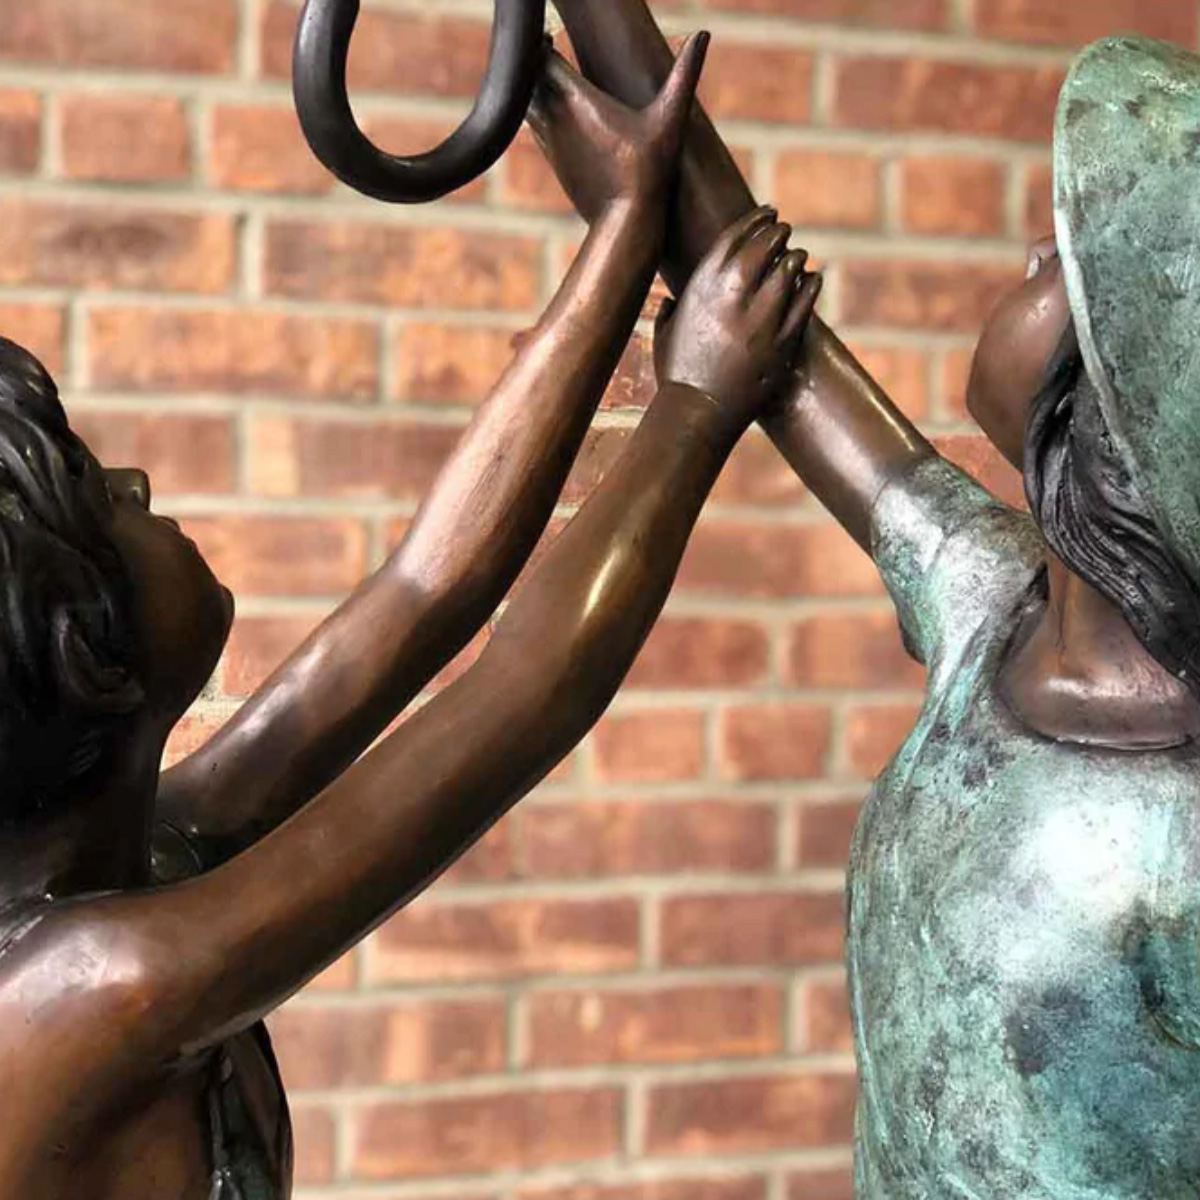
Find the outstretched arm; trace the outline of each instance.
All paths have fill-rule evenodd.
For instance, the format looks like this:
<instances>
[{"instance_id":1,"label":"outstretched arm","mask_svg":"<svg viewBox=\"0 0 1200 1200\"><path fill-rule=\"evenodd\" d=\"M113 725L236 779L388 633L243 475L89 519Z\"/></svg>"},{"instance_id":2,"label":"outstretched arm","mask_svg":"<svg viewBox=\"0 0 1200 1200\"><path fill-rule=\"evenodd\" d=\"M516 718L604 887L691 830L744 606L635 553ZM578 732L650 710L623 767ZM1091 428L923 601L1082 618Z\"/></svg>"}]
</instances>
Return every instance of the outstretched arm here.
<instances>
[{"instance_id":1,"label":"outstretched arm","mask_svg":"<svg viewBox=\"0 0 1200 1200\"><path fill-rule=\"evenodd\" d=\"M738 437L791 368L820 280L802 275L802 255L783 253L786 235L766 213L756 213L723 239L681 303L664 356L668 378L626 451L515 597L479 662L285 824L223 867L172 889L97 899L46 920L27 944L40 958L43 979L54 980L53 953L77 962L66 1003L89 986L78 977L93 962L125 1016L119 1033L110 1030L105 1044L125 1065L168 1060L182 1048L201 1049L263 1015L427 885L574 747L609 704L665 601L688 537L713 483Z\"/></svg>"},{"instance_id":2,"label":"outstretched arm","mask_svg":"<svg viewBox=\"0 0 1200 1200\"><path fill-rule=\"evenodd\" d=\"M339 775L483 625L511 586L544 530L602 394L629 338L658 264L686 117L707 47L703 34L687 46L662 90L644 111L629 111L586 84L556 55L550 58L530 120L565 184L573 189L585 148L592 202L588 237L557 295L473 421L421 507L411 530L387 563L320 627L210 743L163 778L159 814L196 842L210 865L237 852L280 823Z\"/></svg>"},{"instance_id":3,"label":"outstretched arm","mask_svg":"<svg viewBox=\"0 0 1200 1200\"><path fill-rule=\"evenodd\" d=\"M764 428L790 464L858 542L869 549L871 507L885 484L936 452L827 326L814 318L796 381L763 419ZM645 0L555 0L587 77L626 103L641 103L656 88L670 66L671 52ZM682 289L698 261L724 228L753 205L753 198L733 159L707 116L696 105L689 124L675 224L668 235L663 271L674 290Z\"/></svg>"}]
</instances>

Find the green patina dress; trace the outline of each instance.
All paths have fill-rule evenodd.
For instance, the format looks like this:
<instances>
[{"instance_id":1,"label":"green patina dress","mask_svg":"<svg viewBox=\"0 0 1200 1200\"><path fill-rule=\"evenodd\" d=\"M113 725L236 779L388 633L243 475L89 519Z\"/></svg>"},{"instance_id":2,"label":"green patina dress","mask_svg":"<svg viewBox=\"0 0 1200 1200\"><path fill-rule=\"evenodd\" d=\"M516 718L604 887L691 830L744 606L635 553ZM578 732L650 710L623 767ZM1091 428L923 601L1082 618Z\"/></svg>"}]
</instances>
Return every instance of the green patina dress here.
<instances>
[{"instance_id":1,"label":"green patina dress","mask_svg":"<svg viewBox=\"0 0 1200 1200\"><path fill-rule=\"evenodd\" d=\"M1195 746L1134 754L1051 742L1018 723L996 689L1002 662L1019 624L1044 598L1043 543L1033 522L999 503L950 465L935 459L883 493L875 512L875 555L911 647L929 667L928 698L913 733L877 783L857 828L849 876L849 965L855 1037L862 1085L857 1124L856 1186L859 1200L1178 1200L1200 1197L1200 754Z\"/></svg>"}]
</instances>

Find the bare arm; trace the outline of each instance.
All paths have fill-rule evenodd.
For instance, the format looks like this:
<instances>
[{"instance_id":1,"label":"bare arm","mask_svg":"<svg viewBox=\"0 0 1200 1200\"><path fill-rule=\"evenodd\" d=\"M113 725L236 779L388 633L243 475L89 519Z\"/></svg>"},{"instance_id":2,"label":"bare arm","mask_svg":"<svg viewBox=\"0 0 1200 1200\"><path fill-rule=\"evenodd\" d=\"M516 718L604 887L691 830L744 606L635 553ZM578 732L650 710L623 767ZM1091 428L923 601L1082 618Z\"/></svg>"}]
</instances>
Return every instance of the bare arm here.
<instances>
[{"instance_id":1,"label":"bare arm","mask_svg":"<svg viewBox=\"0 0 1200 1200\"><path fill-rule=\"evenodd\" d=\"M87 990L78 973L95 968L103 985L131 993L124 1036L107 1040L128 1068L213 1043L262 1016L428 884L570 751L609 704L663 605L691 530L730 450L795 360L819 282L802 276L796 255L782 255L780 230L758 213L721 243L685 298L665 359L672 372L624 454L517 594L479 662L286 823L219 869L171 889L91 900L47 919L39 933L56 948L77 947L69 1001ZM707 339L709 348L700 355L678 349ZM720 338L704 339L710 327L723 331Z\"/></svg>"},{"instance_id":2,"label":"bare arm","mask_svg":"<svg viewBox=\"0 0 1200 1200\"><path fill-rule=\"evenodd\" d=\"M825 324L814 318L796 382L763 419L764 428L790 464L860 544L869 549L870 510L883 485L935 451ZM555 0L587 77L626 103L637 103L652 93L670 66L671 52L644 0ZM669 229L663 271L677 293L721 230L755 203L734 161L707 116L696 105L689 124L675 224Z\"/></svg>"},{"instance_id":3,"label":"bare arm","mask_svg":"<svg viewBox=\"0 0 1200 1200\"><path fill-rule=\"evenodd\" d=\"M512 584L544 530L594 412L632 330L657 267L682 133L703 60L705 41L697 38L684 53L664 89L643 113L627 110L587 86L556 57L548 67L530 120L565 182L571 183L575 158L586 145L598 166L590 180L596 199L587 238L560 290L475 418L423 504L408 535L387 563L323 624L208 745L163 777L159 813L199 845L210 863L223 860L279 824L340 774L483 625Z\"/></svg>"}]
</instances>

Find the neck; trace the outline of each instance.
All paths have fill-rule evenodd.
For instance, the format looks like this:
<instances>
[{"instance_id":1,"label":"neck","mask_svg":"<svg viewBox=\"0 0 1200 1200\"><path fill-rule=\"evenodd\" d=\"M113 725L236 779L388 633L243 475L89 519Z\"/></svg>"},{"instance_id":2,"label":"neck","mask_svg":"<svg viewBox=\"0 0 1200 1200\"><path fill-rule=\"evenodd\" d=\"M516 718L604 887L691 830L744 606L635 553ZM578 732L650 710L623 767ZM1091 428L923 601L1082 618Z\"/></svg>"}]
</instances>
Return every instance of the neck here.
<instances>
[{"instance_id":1,"label":"neck","mask_svg":"<svg viewBox=\"0 0 1200 1200\"><path fill-rule=\"evenodd\" d=\"M88 894L123 890L144 886L149 878L150 841L157 784L159 757L142 739L130 739L136 747L88 793L64 802L61 812L12 830L0 830L0 913L7 907Z\"/></svg>"},{"instance_id":2,"label":"neck","mask_svg":"<svg viewBox=\"0 0 1200 1200\"><path fill-rule=\"evenodd\" d=\"M1049 600L1030 636L1017 650L1006 674L1005 687L1013 707L1035 729L1057 739L1134 749L1175 745L1200 733L1200 701L1144 648L1119 609L1053 555L1048 556Z\"/></svg>"}]
</instances>

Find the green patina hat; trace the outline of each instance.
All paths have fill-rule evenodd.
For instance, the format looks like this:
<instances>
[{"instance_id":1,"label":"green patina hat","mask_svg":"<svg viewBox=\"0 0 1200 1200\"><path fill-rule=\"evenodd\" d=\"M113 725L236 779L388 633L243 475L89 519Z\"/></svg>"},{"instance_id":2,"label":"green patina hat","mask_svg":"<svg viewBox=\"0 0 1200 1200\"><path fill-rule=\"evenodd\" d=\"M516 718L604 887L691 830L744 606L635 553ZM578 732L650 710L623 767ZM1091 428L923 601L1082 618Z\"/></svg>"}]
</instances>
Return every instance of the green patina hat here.
<instances>
[{"instance_id":1,"label":"green patina hat","mask_svg":"<svg viewBox=\"0 0 1200 1200\"><path fill-rule=\"evenodd\" d=\"M1154 512L1162 536L1193 580L1200 581L1200 56L1144 38L1121 37L1092 44L1075 61L1062 92L1055 135L1056 225L1071 305L1088 374L1099 390L1104 417L1135 483Z\"/></svg>"}]
</instances>

